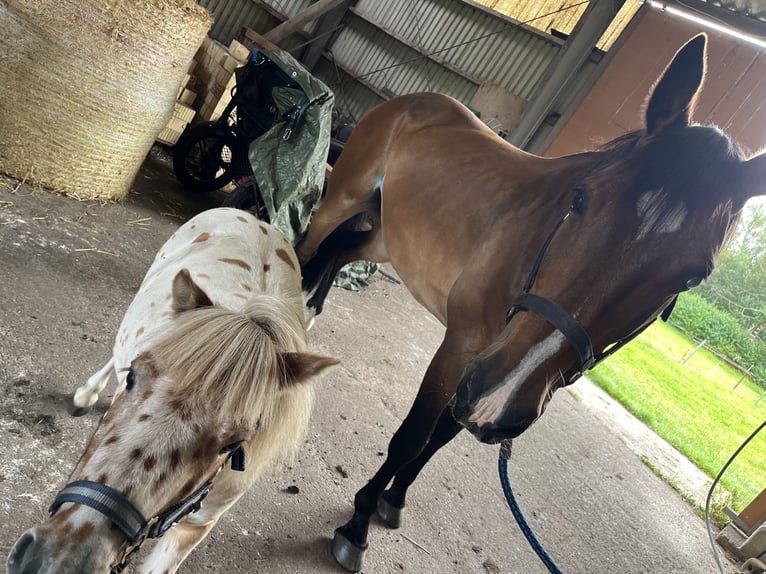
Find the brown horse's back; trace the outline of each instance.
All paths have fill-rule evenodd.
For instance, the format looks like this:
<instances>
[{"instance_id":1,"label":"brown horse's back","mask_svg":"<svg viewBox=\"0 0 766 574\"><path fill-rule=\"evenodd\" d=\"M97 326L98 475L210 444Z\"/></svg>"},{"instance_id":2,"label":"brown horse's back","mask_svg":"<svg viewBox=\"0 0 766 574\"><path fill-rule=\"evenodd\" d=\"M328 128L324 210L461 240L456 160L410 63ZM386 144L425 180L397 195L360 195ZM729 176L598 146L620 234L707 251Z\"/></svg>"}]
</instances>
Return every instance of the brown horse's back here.
<instances>
[{"instance_id":1,"label":"brown horse's back","mask_svg":"<svg viewBox=\"0 0 766 574\"><path fill-rule=\"evenodd\" d=\"M372 210L378 206L375 200L379 192L380 236L367 247L365 258L379 261L390 260L414 297L445 323L447 299L453 284L482 250L493 249L488 243L496 239L498 226L508 230L511 236L504 240L511 243L523 240L513 238L513 218L522 217L526 206L533 209L538 193L525 183L539 178L541 171L553 168L552 161L536 157L514 148L493 132L468 109L450 97L432 92L401 97L377 107L366 115L354 131L333 173L329 197L343 197L345 201L370 201Z\"/></svg>"}]
</instances>

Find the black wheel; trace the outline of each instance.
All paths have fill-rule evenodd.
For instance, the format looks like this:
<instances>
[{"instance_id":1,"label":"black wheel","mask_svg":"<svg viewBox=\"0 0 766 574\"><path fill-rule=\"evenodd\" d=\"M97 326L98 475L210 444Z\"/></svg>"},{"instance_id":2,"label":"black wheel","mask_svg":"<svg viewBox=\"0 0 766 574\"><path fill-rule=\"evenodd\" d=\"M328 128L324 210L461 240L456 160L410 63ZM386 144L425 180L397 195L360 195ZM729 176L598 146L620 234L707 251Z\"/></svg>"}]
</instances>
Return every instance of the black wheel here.
<instances>
[{"instance_id":1,"label":"black wheel","mask_svg":"<svg viewBox=\"0 0 766 574\"><path fill-rule=\"evenodd\" d=\"M173 166L175 175L185 188L195 192L208 192L216 190L237 179L242 175L242 166L247 160L246 156L247 148L229 129L216 122L208 122L189 129L183 135L174 147Z\"/></svg>"},{"instance_id":2,"label":"black wheel","mask_svg":"<svg viewBox=\"0 0 766 574\"><path fill-rule=\"evenodd\" d=\"M257 204L256 192L252 183L245 183L247 184L240 185L227 194L222 203L222 206L248 210Z\"/></svg>"},{"instance_id":3,"label":"black wheel","mask_svg":"<svg viewBox=\"0 0 766 574\"><path fill-rule=\"evenodd\" d=\"M259 190L252 177L250 180L242 183L233 190L227 194L222 203L223 207L231 207L253 212L260 219L269 223L269 218L268 213L259 194Z\"/></svg>"}]
</instances>

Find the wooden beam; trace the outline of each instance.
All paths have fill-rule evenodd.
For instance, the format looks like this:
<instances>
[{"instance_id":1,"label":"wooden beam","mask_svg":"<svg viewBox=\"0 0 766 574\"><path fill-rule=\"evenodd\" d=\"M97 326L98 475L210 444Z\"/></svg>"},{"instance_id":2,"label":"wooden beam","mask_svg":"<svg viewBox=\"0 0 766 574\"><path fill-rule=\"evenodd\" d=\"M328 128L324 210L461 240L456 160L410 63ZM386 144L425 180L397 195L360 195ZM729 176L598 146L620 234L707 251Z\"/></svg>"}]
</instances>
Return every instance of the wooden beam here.
<instances>
[{"instance_id":1,"label":"wooden beam","mask_svg":"<svg viewBox=\"0 0 766 574\"><path fill-rule=\"evenodd\" d=\"M344 0L341 4L321 17L311 42L307 48L301 59L308 70L313 71L313 70L330 43L337 37L337 29L340 25L350 6L356 4L357 0Z\"/></svg>"},{"instance_id":2,"label":"wooden beam","mask_svg":"<svg viewBox=\"0 0 766 574\"><path fill-rule=\"evenodd\" d=\"M335 8L346 0L317 0L317 1L287 20L277 26L264 35L264 37L274 43L278 43L286 38L291 34L301 29L307 24Z\"/></svg>"},{"instance_id":3,"label":"wooden beam","mask_svg":"<svg viewBox=\"0 0 766 574\"><path fill-rule=\"evenodd\" d=\"M237 40L251 50L256 49L265 49L271 51L279 50L279 46L265 38L264 36L247 27L243 27Z\"/></svg>"},{"instance_id":4,"label":"wooden beam","mask_svg":"<svg viewBox=\"0 0 766 574\"><path fill-rule=\"evenodd\" d=\"M528 144L553 108L554 104L562 92L571 86L583 64L590 56L598 40L609 25L626 0L591 0L586 9L559 53L549 65L538 89L530 104L525 110L518 124L513 129L507 140L518 147L523 148Z\"/></svg>"}]
</instances>

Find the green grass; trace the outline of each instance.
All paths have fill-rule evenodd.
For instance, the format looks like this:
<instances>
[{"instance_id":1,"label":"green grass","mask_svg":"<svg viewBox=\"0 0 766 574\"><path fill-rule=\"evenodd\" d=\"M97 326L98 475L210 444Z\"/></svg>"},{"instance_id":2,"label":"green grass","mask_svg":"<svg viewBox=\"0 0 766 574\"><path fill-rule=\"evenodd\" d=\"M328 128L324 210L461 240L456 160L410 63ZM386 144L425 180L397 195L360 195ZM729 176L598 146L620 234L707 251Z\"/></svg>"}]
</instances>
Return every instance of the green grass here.
<instances>
[{"instance_id":1,"label":"green grass","mask_svg":"<svg viewBox=\"0 0 766 574\"><path fill-rule=\"evenodd\" d=\"M742 442L766 417L766 398L755 404L763 390L746 378L734 389L742 375L702 348L684 365L680 361L698 345L672 326L657 322L631 343L589 373L589 377L711 477L716 476L726 461ZM722 479L722 486L733 494L732 507L740 511L766 486L766 431L754 439L729 468Z\"/></svg>"}]
</instances>

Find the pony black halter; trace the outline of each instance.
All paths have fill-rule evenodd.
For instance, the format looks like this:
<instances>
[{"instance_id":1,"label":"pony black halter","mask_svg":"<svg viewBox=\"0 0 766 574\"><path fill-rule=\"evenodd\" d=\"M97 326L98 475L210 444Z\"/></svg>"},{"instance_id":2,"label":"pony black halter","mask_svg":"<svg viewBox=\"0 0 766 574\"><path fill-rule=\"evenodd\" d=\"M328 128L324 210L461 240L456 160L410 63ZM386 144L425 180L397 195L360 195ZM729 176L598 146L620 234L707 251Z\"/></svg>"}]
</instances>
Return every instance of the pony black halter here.
<instances>
[{"instance_id":1,"label":"pony black halter","mask_svg":"<svg viewBox=\"0 0 766 574\"><path fill-rule=\"evenodd\" d=\"M522 310L534 312L550 323L563 334L578 356L578 369L565 381L565 385L573 384L584 372L592 368L643 332L656 318L650 319L627 336L617 340L598 355L594 355L592 342L587 332L580 324L575 317L554 301L530 292L542 264L545 255L556 233L572 213L579 214L583 212L586 203L584 189L577 187L569 209L555 225L542 245L520 294L506 315L506 325L510 322L517 312ZM669 318L676 301L675 297L661 315L663 322Z\"/></svg>"},{"instance_id":2,"label":"pony black halter","mask_svg":"<svg viewBox=\"0 0 766 574\"><path fill-rule=\"evenodd\" d=\"M189 514L199 510L215 479L230 460L232 470L244 471L244 451L241 446L231 452L210 478L190 496L151 518L147 520L138 509L126 497L107 485L91 481L82 480L69 483L58 493L49 509L49 513L52 517L64 503L80 504L92 508L106 517L125 535L126 541L111 567L110 574L120 574L125 570L130 559L147 539L161 537L176 523Z\"/></svg>"}]
</instances>

